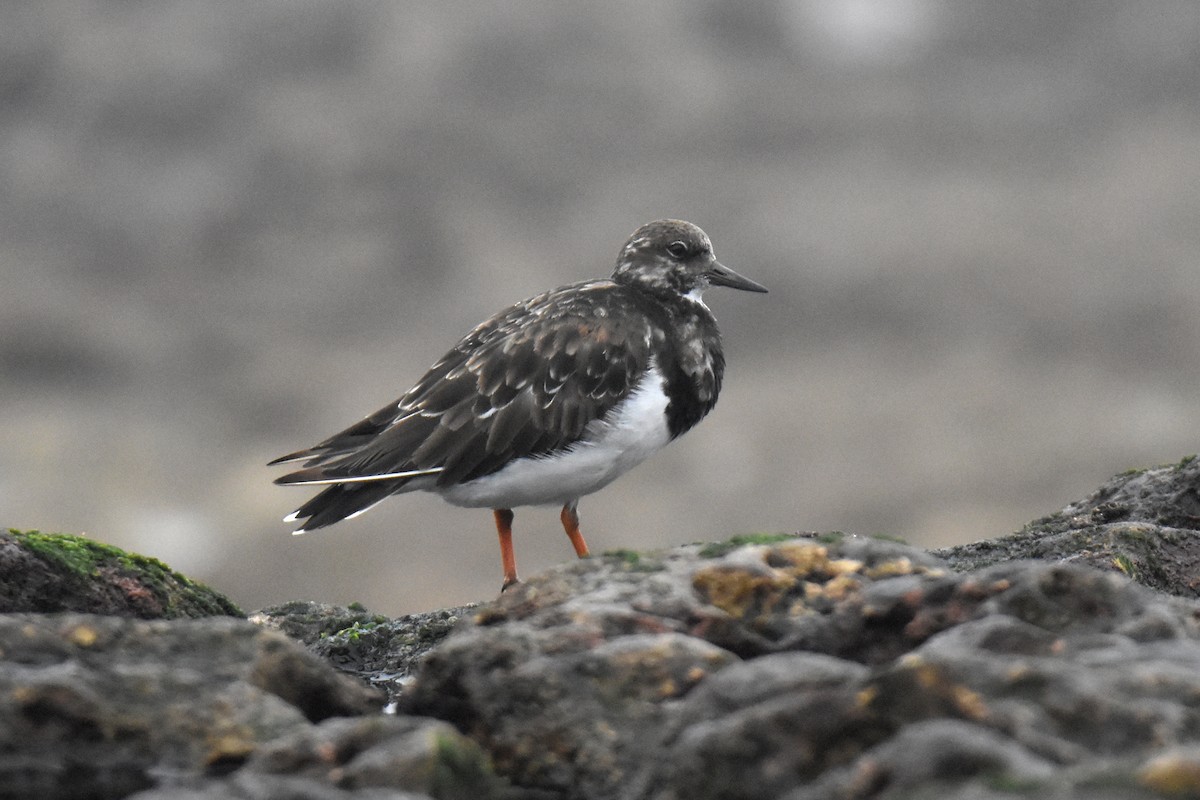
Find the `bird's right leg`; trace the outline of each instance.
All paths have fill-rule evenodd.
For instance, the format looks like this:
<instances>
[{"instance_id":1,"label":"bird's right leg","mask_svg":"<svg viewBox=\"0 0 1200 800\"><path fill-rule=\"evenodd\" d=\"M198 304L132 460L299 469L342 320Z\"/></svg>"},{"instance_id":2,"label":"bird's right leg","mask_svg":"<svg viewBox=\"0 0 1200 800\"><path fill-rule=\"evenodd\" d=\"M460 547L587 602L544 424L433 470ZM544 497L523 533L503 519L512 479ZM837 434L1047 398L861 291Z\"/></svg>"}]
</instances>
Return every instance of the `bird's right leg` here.
<instances>
[{"instance_id":1,"label":"bird's right leg","mask_svg":"<svg viewBox=\"0 0 1200 800\"><path fill-rule=\"evenodd\" d=\"M515 515L511 509L493 509L500 544L504 581L501 589L501 593L518 582L512 538L512 523Z\"/></svg>"}]
</instances>

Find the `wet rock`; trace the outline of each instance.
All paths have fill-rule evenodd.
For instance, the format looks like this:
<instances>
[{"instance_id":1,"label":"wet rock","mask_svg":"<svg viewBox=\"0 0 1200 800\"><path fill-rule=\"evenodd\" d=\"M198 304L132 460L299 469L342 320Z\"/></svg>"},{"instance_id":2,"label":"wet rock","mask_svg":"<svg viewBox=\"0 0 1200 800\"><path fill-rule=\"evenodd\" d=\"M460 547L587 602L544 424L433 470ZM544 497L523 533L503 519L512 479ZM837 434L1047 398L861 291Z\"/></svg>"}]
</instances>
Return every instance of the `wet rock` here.
<instances>
[{"instance_id":1,"label":"wet rock","mask_svg":"<svg viewBox=\"0 0 1200 800\"><path fill-rule=\"evenodd\" d=\"M312 651L338 668L388 692L389 700L397 699L426 653L447 637L463 618L474 611L475 605L444 609L389 619L360 607L342 607L304 601L294 601L252 613L249 618L253 622L277 629L308 645Z\"/></svg>"},{"instance_id":2,"label":"wet rock","mask_svg":"<svg viewBox=\"0 0 1200 800\"><path fill-rule=\"evenodd\" d=\"M248 619L258 625L279 631L311 647L328 636L353 626L379 624L388 621L386 617L370 611L361 605L341 606L302 600L296 600L272 606L250 613Z\"/></svg>"},{"instance_id":3,"label":"wet rock","mask_svg":"<svg viewBox=\"0 0 1200 800\"><path fill-rule=\"evenodd\" d=\"M1013 560L1034 559L1084 564L1101 569L1120 572L1146 586L1183 597L1200 597L1200 459L1189 457L1175 464L1144 470L1133 470L1114 477L1086 499L1069 505L1061 511L1031 522L1014 535L931 551L958 571L970 571Z\"/></svg>"},{"instance_id":4,"label":"wet rock","mask_svg":"<svg viewBox=\"0 0 1200 800\"><path fill-rule=\"evenodd\" d=\"M174 571L158 560L134 554L79 536L10 530L0 530L0 613L69 611L143 618L177 618L219 616L242 616L242 612L224 596Z\"/></svg>"},{"instance_id":5,"label":"wet rock","mask_svg":"<svg viewBox=\"0 0 1200 800\"><path fill-rule=\"evenodd\" d=\"M474 610L473 605L368 622L357 622L320 639L312 645L312 651L345 672L357 676L388 693L390 702L397 699L425 656L451 633L463 618Z\"/></svg>"}]
</instances>

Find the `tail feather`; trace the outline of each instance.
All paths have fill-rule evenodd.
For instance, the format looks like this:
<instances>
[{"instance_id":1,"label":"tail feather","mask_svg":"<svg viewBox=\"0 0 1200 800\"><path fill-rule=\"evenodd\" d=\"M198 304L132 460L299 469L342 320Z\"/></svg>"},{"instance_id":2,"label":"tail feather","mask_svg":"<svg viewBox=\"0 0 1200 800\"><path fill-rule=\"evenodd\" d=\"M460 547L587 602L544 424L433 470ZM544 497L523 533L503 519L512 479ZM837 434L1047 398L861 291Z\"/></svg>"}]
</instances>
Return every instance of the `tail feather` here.
<instances>
[{"instance_id":1,"label":"tail feather","mask_svg":"<svg viewBox=\"0 0 1200 800\"><path fill-rule=\"evenodd\" d=\"M346 429L312 447L290 453L268 462L268 466L300 461L308 461L307 466L312 466L322 463L327 463L339 457L354 453L369 444L390 427L395 426L415 417L419 418L419 413L401 409L398 404L392 403Z\"/></svg>"},{"instance_id":2,"label":"tail feather","mask_svg":"<svg viewBox=\"0 0 1200 800\"><path fill-rule=\"evenodd\" d=\"M311 498L286 519L293 521L307 518L295 532L300 533L326 527L356 514L361 513L401 488L407 481L399 480L384 482L349 484L338 484L328 487Z\"/></svg>"},{"instance_id":3,"label":"tail feather","mask_svg":"<svg viewBox=\"0 0 1200 800\"><path fill-rule=\"evenodd\" d=\"M314 457L314 449L306 449L298 451L279 457L267 462L267 466L272 466L294 462Z\"/></svg>"}]
</instances>

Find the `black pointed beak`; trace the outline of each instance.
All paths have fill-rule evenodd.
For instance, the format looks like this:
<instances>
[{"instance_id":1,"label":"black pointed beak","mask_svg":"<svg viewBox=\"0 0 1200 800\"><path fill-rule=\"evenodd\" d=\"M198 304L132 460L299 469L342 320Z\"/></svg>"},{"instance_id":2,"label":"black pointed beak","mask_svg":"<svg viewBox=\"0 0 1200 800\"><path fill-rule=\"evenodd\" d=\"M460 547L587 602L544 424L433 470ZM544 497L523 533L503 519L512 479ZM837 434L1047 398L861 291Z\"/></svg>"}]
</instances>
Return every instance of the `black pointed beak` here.
<instances>
[{"instance_id":1,"label":"black pointed beak","mask_svg":"<svg viewBox=\"0 0 1200 800\"><path fill-rule=\"evenodd\" d=\"M742 275L714 260L706 272L710 285L715 286L723 286L741 290L763 293L768 293L767 288L756 282Z\"/></svg>"}]
</instances>

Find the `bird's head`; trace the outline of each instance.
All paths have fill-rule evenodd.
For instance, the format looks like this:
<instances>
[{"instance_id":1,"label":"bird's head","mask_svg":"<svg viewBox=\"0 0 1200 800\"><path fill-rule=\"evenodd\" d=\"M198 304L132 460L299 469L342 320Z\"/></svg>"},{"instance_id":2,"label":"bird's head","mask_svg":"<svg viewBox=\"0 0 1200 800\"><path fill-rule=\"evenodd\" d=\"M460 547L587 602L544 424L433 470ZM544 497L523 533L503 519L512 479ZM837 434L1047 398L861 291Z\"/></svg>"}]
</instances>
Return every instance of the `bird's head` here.
<instances>
[{"instance_id":1,"label":"bird's head","mask_svg":"<svg viewBox=\"0 0 1200 800\"><path fill-rule=\"evenodd\" d=\"M746 291L767 292L765 287L733 271L716 260L710 239L698 226L685 221L668 219L647 223L636 230L621 249L612 278L615 282L658 295L672 293L699 301L701 293L710 286L725 286Z\"/></svg>"}]
</instances>

